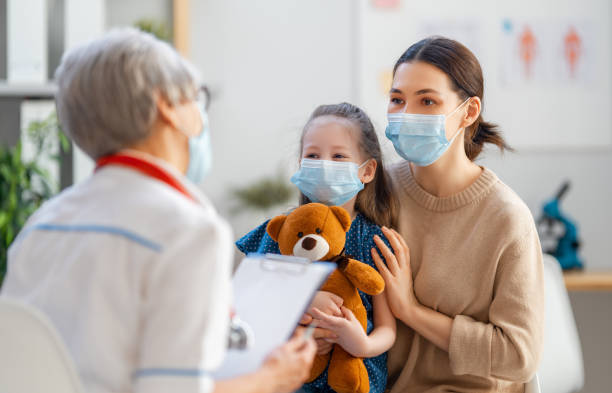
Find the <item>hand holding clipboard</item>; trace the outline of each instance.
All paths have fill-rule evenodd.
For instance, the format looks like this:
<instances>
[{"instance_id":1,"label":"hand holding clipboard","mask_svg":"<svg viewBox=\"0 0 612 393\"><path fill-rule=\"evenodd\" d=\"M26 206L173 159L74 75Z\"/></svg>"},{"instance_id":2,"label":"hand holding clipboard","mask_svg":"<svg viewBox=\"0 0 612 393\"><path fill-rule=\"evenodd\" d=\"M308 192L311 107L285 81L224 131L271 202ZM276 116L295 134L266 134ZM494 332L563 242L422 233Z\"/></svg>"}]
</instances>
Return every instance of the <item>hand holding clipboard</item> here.
<instances>
[{"instance_id":1,"label":"hand holding clipboard","mask_svg":"<svg viewBox=\"0 0 612 393\"><path fill-rule=\"evenodd\" d=\"M240 264L233 278L234 307L239 318L251 327L254 338L252 344L245 350L229 349L223 364L212 374L217 379L225 379L253 372L259 368L270 353L288 340L311 301L316 292L335 268L335 264L323 262L309 263L306 259L267 254L269 255L250 255Z\"/></svg>"}]
</instances>

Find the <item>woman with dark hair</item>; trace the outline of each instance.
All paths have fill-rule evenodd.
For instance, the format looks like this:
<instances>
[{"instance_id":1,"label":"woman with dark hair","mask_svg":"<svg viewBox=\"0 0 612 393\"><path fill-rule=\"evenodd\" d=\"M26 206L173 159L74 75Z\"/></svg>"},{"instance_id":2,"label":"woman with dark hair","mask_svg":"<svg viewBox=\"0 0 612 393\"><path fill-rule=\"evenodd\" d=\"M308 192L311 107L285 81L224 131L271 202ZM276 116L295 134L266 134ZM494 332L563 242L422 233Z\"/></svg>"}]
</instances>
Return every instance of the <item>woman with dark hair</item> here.
<instances>
[{"instance_id":1,"label":"woman with dark hair","mask_svg":"<svg viewBox=\"0 0 612 393\"><path fill-rule=\"evenodd\" d=\"M393 313L399 321L396 341L389 353L389 387L391 392L524 392L524 385L536 372L541 348L544 304L541 248L531 213L522 200L489 169L477 165L474 161L488 142L503 150L508 148L496 126L482 120L483 76L478 60L464 45L450 39L434 37L422 40L408 48L395 65L388 109L387 137L405 160L391 167L390 174L395 194L399 200L398 231L382 228L391 245L391 250L379 239L374 239L381 252L372 249L373 258L386 282L387 299Z\"/></svg>"}]
</instances>

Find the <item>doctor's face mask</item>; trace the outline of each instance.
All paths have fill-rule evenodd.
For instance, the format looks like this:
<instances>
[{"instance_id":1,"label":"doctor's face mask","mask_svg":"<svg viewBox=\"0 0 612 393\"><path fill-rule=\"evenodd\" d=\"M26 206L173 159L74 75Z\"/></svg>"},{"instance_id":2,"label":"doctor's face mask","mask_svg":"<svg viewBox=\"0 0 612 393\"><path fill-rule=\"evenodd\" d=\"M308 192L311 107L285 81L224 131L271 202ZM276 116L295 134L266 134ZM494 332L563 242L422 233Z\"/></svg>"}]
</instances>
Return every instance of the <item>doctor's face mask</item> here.
<instances>
[{"instance_id":1,"label":"doctor's face mask","mask_svg":"<svg viewBox=\"0 0 612 393\"><path fill-rule=\"evenodd\" d=\"M186 177L196 184L201 183L209 172L212 166L212 149L210 137L210 133L208 116L206 111L208 99L207 89L203 88L198 91L198 93L195 104L198 110L200 121L200 130L194 135L188 133L181 128L181 132L188 136L189 148L189 162Z\"/></svg>"}]
</instances>

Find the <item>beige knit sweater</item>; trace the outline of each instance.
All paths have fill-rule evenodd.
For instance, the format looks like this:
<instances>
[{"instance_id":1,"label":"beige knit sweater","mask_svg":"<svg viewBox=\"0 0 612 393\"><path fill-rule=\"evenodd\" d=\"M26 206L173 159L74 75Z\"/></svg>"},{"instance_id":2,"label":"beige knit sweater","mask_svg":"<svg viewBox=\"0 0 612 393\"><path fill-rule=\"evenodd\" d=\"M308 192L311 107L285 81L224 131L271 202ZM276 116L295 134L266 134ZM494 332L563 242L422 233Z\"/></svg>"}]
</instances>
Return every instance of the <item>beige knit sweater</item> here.
<instances>
[{"instance_id":1,"label":"beige knit sweater","mask_svg":"<svg viewBox=\"0 0 612 393\"><path fill-rule=\"evenodd\" d=\"M449 353L443 351L399 321L396 341L389 353L389 388L391 392L523 392L525 383L535 373L539 361L543 330L544 291L541 248L532 215L522 200L491 171L485 168L479 178L464 191L449 197L441 198L431 195L418 185L412 175L408 163L404 161L389 168L394 188L400 200L399 231L409 245L415 293L420 303L453 318Z\"/></svg>"}]
</instances>

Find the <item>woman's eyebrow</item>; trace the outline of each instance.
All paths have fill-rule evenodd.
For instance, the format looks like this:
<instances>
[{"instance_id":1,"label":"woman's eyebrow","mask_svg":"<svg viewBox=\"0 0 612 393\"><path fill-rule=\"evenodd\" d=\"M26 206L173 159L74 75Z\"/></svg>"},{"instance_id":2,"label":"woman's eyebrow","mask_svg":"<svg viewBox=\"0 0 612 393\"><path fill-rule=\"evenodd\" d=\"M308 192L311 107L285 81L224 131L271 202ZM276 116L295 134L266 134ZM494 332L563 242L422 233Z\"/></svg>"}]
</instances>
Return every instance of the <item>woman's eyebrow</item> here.
<instances>
[{"instance_id":1,"label":"woman's eyebrow","mask_svg":"<svg viewBox=\"0 0 612 393\"><path fill-rule=\"evenodd\" d=\"M440 94L437 90L429 88L424 88L426 89L422 89L415 92L414 95L419 95L431 93L435 94L440 95ZM399 89L395 88L391 88L389 93L403 94L403 92Z\"/></svg>"},{"instance_id":2,"label":"woman's eyebrow","mask_svg":"<svg viewBox=\"0 0 612 393\"><path fill-rule=\"evenodd\" d=\"M440 95L440 93L439 92L435 90L430 88L425 88L427 89L422 89L415 92L415 95L419 95L432 93L435 94Z\"/></svg>"}]
</instances>

